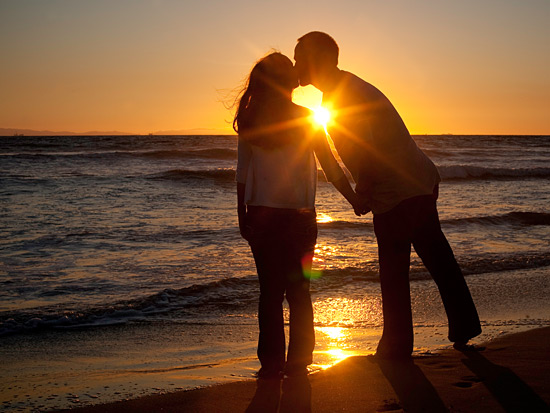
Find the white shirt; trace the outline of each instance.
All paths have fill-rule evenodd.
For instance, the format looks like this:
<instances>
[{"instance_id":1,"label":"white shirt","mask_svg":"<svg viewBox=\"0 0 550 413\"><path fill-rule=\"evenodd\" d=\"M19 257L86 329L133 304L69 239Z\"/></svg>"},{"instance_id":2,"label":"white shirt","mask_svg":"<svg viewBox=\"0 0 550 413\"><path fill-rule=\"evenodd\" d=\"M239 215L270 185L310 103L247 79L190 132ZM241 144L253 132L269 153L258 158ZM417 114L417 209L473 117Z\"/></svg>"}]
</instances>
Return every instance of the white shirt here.
<instances>
[{"instance_id":1,"label":"white shirt","mask_svg":"<svg viewBox=\"0 0 550 413\"><path fill-rule=\"evenodd\" d=\"M314 155L314 148L328 180L332 182L341 178L344 174L331 152L326 137L317 135L316 137L306 138L302 141L274 148L265 148L250 144L239 136L238 143L238 160L236 178L237 182L245 185L245 196L244 201L247 205L294 209L314 208L317 180L317 167Z\"/></svg>"}]
</instances>

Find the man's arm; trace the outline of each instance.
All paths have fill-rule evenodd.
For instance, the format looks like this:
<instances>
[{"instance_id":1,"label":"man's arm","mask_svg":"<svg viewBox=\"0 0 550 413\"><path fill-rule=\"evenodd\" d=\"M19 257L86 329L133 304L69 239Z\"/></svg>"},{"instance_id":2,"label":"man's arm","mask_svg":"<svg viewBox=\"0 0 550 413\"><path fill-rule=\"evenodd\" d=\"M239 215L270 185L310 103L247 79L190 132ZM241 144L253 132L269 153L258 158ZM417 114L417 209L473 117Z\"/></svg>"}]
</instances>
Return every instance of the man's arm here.
<instances>
[{"instance_id":1,"label":"man's arm","mask_svg":"<svg viewBox=\"0 0 550 413\"><path fill-rule=\"evenodd\" d=\"M314 151L320 163L327 178L352 206L356 215L359 216L370 211L370 210L352 188L342 169L336 160L329 146L326 135L322 132L319 131L314 138Z\"/></svg>"}]
</instances>

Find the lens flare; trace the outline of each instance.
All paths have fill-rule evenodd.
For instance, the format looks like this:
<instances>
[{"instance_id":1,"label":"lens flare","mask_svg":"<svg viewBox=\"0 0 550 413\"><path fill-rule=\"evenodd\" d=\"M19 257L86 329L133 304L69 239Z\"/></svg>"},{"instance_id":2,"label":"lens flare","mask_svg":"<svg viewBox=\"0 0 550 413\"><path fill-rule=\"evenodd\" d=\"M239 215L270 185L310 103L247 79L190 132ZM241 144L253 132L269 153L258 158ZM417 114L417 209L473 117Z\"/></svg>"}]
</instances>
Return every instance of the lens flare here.
<instances>
[{"instance_id":1,"label":"lens flare","mask_svg":"<svg viewBox=\"0 0 550 413\"><path fill-rule=\"evenodd\" d=\"M322 275L322 271L318 270L312 269L311 264L313 260L313 254L308 254L302 258L302 270L304 277L310 280L319 279Z\"/></svg>"},{"instance_id":2,"label":"lens flare","mask_svg":"<svg viewBox=\"0 0 550 413\"><path fill-rule=\"evenodd\" d=\"M315 122L322 126L322 127L326 129L327 125L330 120L331 116L330 112L327 108L323 107L318 107L313 109L314 113L314 118Z\"/></svg>"}]
</instances>

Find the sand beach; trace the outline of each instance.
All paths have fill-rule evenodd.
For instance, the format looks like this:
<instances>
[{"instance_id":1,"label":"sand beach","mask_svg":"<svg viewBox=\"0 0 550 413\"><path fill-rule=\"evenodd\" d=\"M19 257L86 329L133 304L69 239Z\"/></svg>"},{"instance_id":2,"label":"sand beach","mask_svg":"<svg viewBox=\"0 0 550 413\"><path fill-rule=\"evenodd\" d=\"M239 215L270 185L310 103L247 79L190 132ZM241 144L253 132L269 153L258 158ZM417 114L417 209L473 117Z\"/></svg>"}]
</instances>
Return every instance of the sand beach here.
<instances>
[{"instance_id":1,"label":"sand beach","mask_svg":"<svg viewBox=\"0 0 550 413\"><path fill-rule=\"evenodd\" d=\"M503 336L487 343L483 343L483 351L463 352L449 349L423 356L415 356L411 362L389 361L379 361L367 356L350 357L333 367L304 377L288 378L283 381L265 381L247 380L188 391L183 391L70 410L80 413L121 412L326 412L501 412L550 412L550 328L546 327Z\"/></svg>"}]
</instances>

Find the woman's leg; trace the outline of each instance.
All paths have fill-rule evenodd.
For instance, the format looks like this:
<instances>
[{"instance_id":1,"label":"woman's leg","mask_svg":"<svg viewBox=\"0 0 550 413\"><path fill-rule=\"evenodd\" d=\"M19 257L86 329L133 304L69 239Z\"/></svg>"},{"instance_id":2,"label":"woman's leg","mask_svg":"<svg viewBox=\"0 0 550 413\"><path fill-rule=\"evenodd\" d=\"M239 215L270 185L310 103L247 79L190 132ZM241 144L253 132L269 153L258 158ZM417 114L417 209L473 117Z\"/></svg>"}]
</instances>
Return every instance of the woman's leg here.
<instances>
[{"instance_id":1,"label":"woman's leg","mask_svg":"<svg viewBox=\"0 0 550 413\"><path fill-rule=\"evenodd\" d=\"M315 344L315 338L313 322L313 311L309 289L310 285L309 277L311 270L313 256L317 235L317 226L315 212L298 214L289 220L287 249L284 260L286 267L286 298L289 304L290 317L289 342L286 370L287 374L307 372L304 368L312 362L312 354Z\"/></svg>"},{"instance_id":2,"label":"woman's leg","mask_svg":"<svg viewBox=\"0 0 550 413\"><path fill-rule=\"evenodd\" d=\"M249 208L247 216L247 224L250 228L250 236L249 241L256 265L260 287L260 292L258 312L259 326L259 335L257 352L263 371L269 374L276 374L283 370L285 361L285 340L282 304L284 299L285 285L282 269L280 263L280 251L282 243L278 232L277 214L267 208L256 208Z\"/></svg>"},{"instance_id":3,"label":"woman's leg","mask_svg":"<svg viewBox=\"0 0 550 413\"><path fill-rule=\"evenodd\" d=\"M287 371L304 368L312 362L312 354L315 343L315 339L313 321L313 311L309 289L310 283L308 279L304 276L310 270L311 266L312 255L308 255L301 260L296 260L289 272L291 279L287 283L286 294L286 298L289 304L290 318L289 345L287 359Z\"/></svg>"},{"instance_id":4,"label":"woman's leg","mask_svg":"<svg viewBox=\"0 0 550 413\"><path fill-rule=\"evenodd\" d=\"M268 243L262 246L253 246L252 249L256 264L260 286L260 293L258 313L259 325L259 334L257 354L263 369L275 372L283 370L285 362L285 340L283 314L282 306L285 288L276 252L273 248L274 246Z\"/></svg>"}]
</instances>

